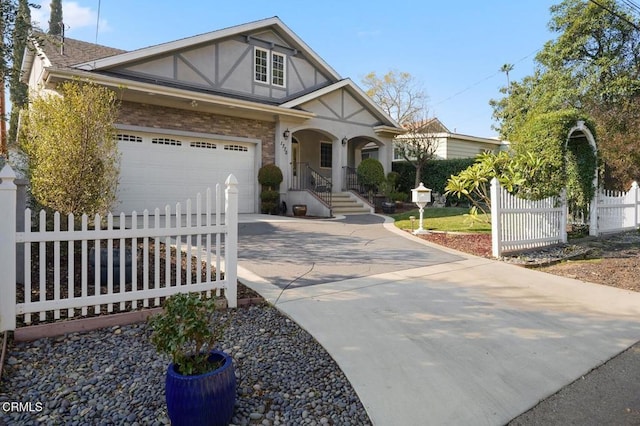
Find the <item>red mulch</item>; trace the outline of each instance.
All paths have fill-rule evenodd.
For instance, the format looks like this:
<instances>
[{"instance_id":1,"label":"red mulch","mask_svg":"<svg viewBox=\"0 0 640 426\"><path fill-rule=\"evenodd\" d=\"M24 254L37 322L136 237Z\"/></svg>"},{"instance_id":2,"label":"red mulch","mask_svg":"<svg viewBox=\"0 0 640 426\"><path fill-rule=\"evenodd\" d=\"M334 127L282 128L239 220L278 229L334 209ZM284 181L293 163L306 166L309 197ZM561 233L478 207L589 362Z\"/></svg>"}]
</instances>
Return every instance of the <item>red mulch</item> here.
<instances>
[{"instance_id":1,"label":"red mulch","mask_svg":"<svg viewBox=\"0 0 640 426\"><path fill-rule=\"evenodd\" d=\"M492 241L491 234L456 233L431 232L431 233L419 235L419 237L430 242L467 253L483 257L492 257Z\"/></svg>"}]
</instances>

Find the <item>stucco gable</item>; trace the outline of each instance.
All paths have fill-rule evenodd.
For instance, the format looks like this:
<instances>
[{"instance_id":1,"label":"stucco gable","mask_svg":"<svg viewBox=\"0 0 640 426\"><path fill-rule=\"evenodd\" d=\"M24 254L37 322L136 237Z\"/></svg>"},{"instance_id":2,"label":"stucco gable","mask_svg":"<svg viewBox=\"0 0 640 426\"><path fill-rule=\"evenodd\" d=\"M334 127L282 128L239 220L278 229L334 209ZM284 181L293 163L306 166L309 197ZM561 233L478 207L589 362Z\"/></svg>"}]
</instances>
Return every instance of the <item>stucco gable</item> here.
<instances>
[{"instance_id":1,"label":"stucco gable","mask_svg":"<svg viewBox=\"0 0 640 426\"><path fill-rule=\"evenodd\" d=\"M93 60L75 65L76 69L96 73L107 73L114 76L208 92L266 103L277 104L334 83L340 79L339 75L276 17L237 26L109 57L102 60ZM263 50L268 54L269 80L264 82L255 80L255 50ZM284 84L277 84L271 81L272 66L271 55L279 55L284 58Z\"/></svg>"},{"instance_id":2,"label":"stucco gable","mask_svg":"<svg viewBox=\"0 0 640 426\"><path fill-rule=\"evenodd\" d=\"M399 125L380 108L376 103L348 78L334 84L289 101L280 105L281 107L302 109L330 119L337 119L349 121L354 123L381 126L388 126L392 128L402 129Z\"/></svg>"}]
</instances>

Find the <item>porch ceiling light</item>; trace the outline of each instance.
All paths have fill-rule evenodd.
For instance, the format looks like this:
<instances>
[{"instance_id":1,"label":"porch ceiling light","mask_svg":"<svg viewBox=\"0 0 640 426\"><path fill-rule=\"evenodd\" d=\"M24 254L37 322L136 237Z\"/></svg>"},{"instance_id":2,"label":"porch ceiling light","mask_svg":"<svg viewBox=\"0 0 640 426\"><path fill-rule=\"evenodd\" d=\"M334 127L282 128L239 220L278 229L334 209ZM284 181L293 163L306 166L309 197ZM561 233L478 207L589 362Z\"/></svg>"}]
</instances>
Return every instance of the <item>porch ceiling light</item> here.
<instances>
[{"instance_id":1,"label":"porch ceiling light","mask_svg":"<svg viewBox=\"0 0 640 426\"><path fill-rule=\"evenodd\" d=\"M290 134L290 132L288 128L283 132L283 136L286 141L289 138Z\"/></svg>"},{"instance_id":2,"label":"porch ceiling light","mask_svg":"<svg viewBox=\"0 0 640 426\"><path fill-rule=\"evenodd\" d=\"M343 146L345 146L347 144L348 140L348 138L347 137L343 137L342 141L341 141Z\"/></svg>"}]
</instances>

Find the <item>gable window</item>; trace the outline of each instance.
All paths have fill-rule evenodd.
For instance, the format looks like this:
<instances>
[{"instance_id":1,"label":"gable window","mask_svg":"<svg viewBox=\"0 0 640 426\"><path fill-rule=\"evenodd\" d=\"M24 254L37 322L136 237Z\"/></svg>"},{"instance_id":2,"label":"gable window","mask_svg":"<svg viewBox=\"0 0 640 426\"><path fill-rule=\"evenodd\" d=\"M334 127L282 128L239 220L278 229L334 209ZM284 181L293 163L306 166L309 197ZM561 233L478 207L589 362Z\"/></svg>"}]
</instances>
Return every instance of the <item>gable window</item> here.
<instances>
[{"instance_id":1,"label":"gable window","mask_svg":"<svg viewBox=\"0 0 640 426\"><path fill-rule=\"evenodd\" d=\"M332 144L323 142L320 145L320 168L332 168Z\"/></svg>"},{"instance_id":2,"label":"gable window","mask_svg":"<svg viewBox=\"0 0 640 426\"><path fill-rule=\"evenodd\" d=\"M268 81L268 59L269 53L267 50L261 49L256 47L254 51L255 75L255 81L267 83Z\"/></svg>"},{"instance_id":3,"label":"gable window","mask_svg":"<svg viewBox=\"0 0 640 426\"><path fill-rule=\"evenodd\" d=\"M277 86L284 87L285 85L285 56L274 52L272 54L272 76L271 80L272 84Z\"/></svg>"},{"instance_id":4,"label":"gable window","mask_svg":"<svg viewBox=\"0 0 640 426\"><path fill-rule=\"evenodd\" d=\"M254 81L261 83L270 84L274 86L282 87L286 87L286 55L257 47L254 47Z\"/></svg>"}]
</instances>

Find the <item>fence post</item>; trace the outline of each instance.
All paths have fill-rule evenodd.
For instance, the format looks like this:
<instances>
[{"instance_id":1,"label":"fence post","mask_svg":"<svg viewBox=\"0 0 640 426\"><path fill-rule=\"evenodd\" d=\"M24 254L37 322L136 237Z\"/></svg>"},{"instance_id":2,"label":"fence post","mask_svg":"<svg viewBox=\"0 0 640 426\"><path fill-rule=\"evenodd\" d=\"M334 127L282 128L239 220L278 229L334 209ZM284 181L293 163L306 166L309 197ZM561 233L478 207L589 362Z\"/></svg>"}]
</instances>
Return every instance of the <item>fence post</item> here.
<instances>
[{"instance_id":1,"label":"fence post","mask_svg":"<svg viewBox=\"0 0 640 426\"><path fill-rule=\"evenodd\" d=\"M15 330L16 326L16 203L17 189L14 182L16 175L10 166L7 163L0 172L0 270L3 274L0 278L0 313L0 332L10 330Z\"/></svg>"},{"instance_id":2,"label":"fence post","mask_svg":"<svg viewBox=\"0 0 640 426\"><path fill-rule=\"evenodd\" d=\"M493 257L499 257L501 253L501 215L500 208L501 210L500 197L501 187L498 180L494 177L491 181L490 196L491 227L492 231L492 253Z\"/></svg>"},{"instance_id":3,"label":"fence post","mask_svg":"<svg viewBox=\"0 0 640 426\"><path fill-rule=\"evenodd\" d=\"M560 195L560 201L562 210L561 211L561 215L559 227L560 227L560 234L562 243L567 243L568 239L567 233L568 215L568 208L566 188L563 188Z\"/></svg>"},{"instance_id":4,"label":"fence post","mask_svg":"<svg viewBox=\"0 0 640 426\"><path fill-rule=\"evenodd\" d=\"M237 308L237 271L238 229L238 182L235 176L231 173L225 181L225 224L227 228L227 233L225 239L225 278L227 282L227 286L225 294L229 308Z\"/></svg>"},{"instance_id":5,"label":"fence post","mask_svg":"<svg viewBox=\"0 0 640 426\"><path fill-rule=\"evenodd\" d=\"M598 202L600 190L596 187L593 197L590 204L590 210L589 214L590 218L589 235L597 237L599 235L598 222L599 209L598 208L599 204Z\"/></svg>"},{"instance_id":6,"label":"fence post","mask_svg":"<svg viewBox=\"0 0 640 426\"><path fill-rule=\"evenodd\" d=\"M636 181L633 181L631 187L631 191L633 191L634 195L634 225L636 229L640 226L640 204L639 206L640 201L639 190L640 192L638 185Z\"/></svg>"}]
</instances>

